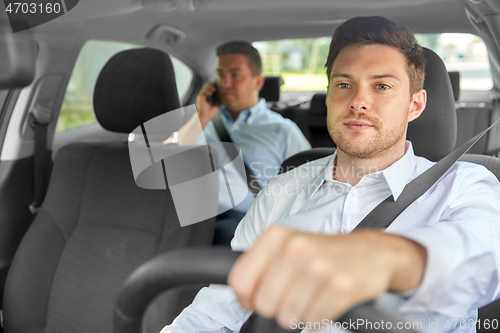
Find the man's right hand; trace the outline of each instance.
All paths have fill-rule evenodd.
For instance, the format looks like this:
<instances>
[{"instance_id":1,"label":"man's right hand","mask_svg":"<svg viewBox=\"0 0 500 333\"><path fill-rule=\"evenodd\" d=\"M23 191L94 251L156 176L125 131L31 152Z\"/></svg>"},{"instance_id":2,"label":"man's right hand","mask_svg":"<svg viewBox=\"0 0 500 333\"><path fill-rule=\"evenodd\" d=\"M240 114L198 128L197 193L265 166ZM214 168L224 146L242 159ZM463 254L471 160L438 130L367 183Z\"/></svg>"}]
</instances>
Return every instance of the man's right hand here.
<instances>
[{"instance_id":1,"label":"man's right hand","mask_svg":"<svg viewBox=\"0 0 500 333\"><path fill-rule=\"evenodd\" d=\"M420 285L426 268L427 252L423 246L409 239L400 236L373 230L356 231L349 234L331 235L309 233L296 231L279 225L275 225L267 229L251 249L241 255L233 267L228 278L228 283L233 289L243 307L247 310L254 310L267 317L275 317L283 327L290 327L291 321L304 322L321 322L325 319L336 319L355 305L375 298L388 290L399 293L411 290Z\"/></svg>"},{"instance_id":2,"label":"man's right hand","mask_svg":"<svg viewBox=\"0 0 500 333\"><path fill-rule=\"evenodd\" d=\"M208 98L214 94L218 90L215 82L211 82L206 84L205 84L198 95L196 99L196 106L200 122L203 129L220 111L220 105L212 105L208 102Z\"/></svg>"}]
</instances>

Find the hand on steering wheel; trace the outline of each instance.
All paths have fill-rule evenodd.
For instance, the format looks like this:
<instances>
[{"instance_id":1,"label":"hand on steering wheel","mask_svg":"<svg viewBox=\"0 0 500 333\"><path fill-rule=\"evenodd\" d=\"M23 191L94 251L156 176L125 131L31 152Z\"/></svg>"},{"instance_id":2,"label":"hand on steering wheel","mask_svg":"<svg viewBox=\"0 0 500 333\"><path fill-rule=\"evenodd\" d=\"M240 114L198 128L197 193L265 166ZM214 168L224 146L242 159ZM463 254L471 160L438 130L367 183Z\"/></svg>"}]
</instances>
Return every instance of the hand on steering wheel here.
<instances>
[{"instance_id":1,"label":"hand on steering wheel","mask_svg":"<svg viewBox=\"0 0 500 333\"><path fill-rule=\"evenodd\" d=\"M143 314L150 303L162 292L180 285L195 283L206 283L226 284L228 275L234 263L241 253L222 248L193 248L174 251L163 254L147 262L134 271L124 284L118 297L113 320L114 333L140 333ZM354 322L359 318L369 321L376 322L394 323L392 327L396 327L396 323L405 321L398 313L393 310L372 302L357 306L338 319L339 322ZM245 324L240 333L269 333L288 332L277 326L274 320L268 320L255 315ZM410 329L399 330L388 329L377 329L376 333L418 333L414 330ZM354 331L358 333L372 333L367 327L358 326Z\"/></svg>"}]
</instances>

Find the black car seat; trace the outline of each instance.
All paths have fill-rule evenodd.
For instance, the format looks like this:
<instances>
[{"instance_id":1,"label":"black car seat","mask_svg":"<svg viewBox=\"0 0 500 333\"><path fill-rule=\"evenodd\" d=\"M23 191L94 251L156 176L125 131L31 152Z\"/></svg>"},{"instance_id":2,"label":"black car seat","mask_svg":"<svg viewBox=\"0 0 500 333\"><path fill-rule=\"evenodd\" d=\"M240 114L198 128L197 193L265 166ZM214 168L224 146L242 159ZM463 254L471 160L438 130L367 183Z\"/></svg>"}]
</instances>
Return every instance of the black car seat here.
<instances>
[{"instance_id":1,"label":"black car seat","mask_svg":"<svg viewBox=\"0 0 500 333\"><path fill-rule=\"evenodd\" d=\"M293 107L286 111L286 113L299 127L313 148L320 147L335 147L334 143L331 139L326 126L327 108L325 103L326 99L326 93L317 93L312 96L310 103L310 106L307 110L300 107Z\"/></svg>"},{"instance_id":2,"label":"black car seat","mask_svg":"<svg viewBox=\"0 0 500 333\"><path fill-rule=\"evenodd\" d=\"M160 253L177 248L195 245L208 246L212 242L215 218L181 228L170 190L149 190L138 187L134 180L127 142L101 142L89 141L69 145L60 149L56 157L47 195L33 223L19 246L8 275L3 303L4 327L6 333L41 332L112 333L112 313L116 296L123 281L140 264ZM172 63L168 55L158 50L150 49L134 49L119 53L110 59L101 72L95 87L94 106L97 119L104 128L111 131L129 133L146 121L180 107ZM200 158L199 168L212 168L203 165L207 158ZM216 197L205 199L217 205Z\"/></svg>"},{"instance_id":3,"label":"black car seat","mask_svg":"<svg viewBox=\"0 0 500 333\"><path fill-rule=\"evenodd\" d=\"M277 106L277 104L280 100L281 91L281 87L284 83L282 76L265 76L263 84L261 89L259 92L259 97L265 99L269 108L274 111L278 112L282 111Z\"/></svg>"},{"instance_id":4,"label":"black car seat","mask_svg":"<svg viewBox=\"0 0 500 333\"><path fill-rule=\"evenodd\" d=\"M424 84L424 88L427 92L428 96L426 107L420 117L409 123L407 137L412 143L416 155L425 157L432 161L438 161L454 149L457 135L457 120L454 97L450 79L443 62L438 55L429 49L424 48L424 54L426 58L426 72ZM290 157L283 162L280 171L285 172L294 168L304 163L334 154L335 148L313 148ZM474 154L466 154L459 160L481 164L490 170L500 181L500 158ZM485 319L491 323L493 319L500 320L500 299L484 307L479 310L479 317L482 323ZM478 332L486 332L486 328L482 327Z\"/></svg>"},{"instance_id":5,"label":"black car seat","mask_svg":"<svg viewBox=\"0 0 500 333\"><path fill-rule=\"evenodd\" d=\"M284 83L284 82L281 76L265 76L263 84L261 89L259 92L259 97L266 99L266 102L276 102L280 100L281 87Z\"/></svg>"}]
</instances>

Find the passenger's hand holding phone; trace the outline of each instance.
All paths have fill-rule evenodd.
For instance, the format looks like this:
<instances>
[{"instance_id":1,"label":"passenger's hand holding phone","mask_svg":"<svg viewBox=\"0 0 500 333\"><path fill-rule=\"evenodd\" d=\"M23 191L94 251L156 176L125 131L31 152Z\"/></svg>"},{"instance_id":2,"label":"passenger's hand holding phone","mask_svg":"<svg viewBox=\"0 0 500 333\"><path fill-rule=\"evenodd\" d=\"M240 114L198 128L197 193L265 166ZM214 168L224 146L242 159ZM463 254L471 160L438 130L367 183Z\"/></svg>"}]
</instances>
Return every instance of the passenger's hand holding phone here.
<instances>
[{"instance_id":1,"label":"passenger's hand holding phone","mask_svg":"<svg viewBox=\"0 0 500 333\"><path fill-rule=\"evenodd\" d=\"M216 82L210 82L205 85L201 90L197 98L196 105L198 114L201 124L203 128L220 112L220 101L218 93L218 88Z\"/></svg>"},{"instance_id":2,"label":"passenger's hand holding phone","mask_svg":"<svg viewBox=\"0 0 500 333\"><path fill-rule=\"evenodd\" d=\"M216 83L215 85L215 91L211 96L207 96L207 100L210 105L213 106L220 106L220 100L219 96L218 87Z\"/></svg>"}]
</instances>

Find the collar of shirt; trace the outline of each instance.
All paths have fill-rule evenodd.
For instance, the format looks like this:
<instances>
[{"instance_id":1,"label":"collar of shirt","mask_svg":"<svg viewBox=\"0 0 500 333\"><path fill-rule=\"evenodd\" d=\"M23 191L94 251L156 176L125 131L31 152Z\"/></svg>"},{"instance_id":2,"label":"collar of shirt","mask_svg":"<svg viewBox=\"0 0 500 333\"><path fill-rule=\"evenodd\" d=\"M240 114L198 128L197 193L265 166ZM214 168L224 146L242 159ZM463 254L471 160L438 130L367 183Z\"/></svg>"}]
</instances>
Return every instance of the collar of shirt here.
<instances>
[{"instance_id":1,"label":"collar of shirt","mask_svg":"<svg viewBox=\"0 0 500 333\"><path fill-rule=\"evenodd\" d=\"M401 158L385 169L383 170L367 174L362 177L358 185L363 185L363 183L369 182L369 179L383 179L389 188L395 201L399 197L407 183L417 176L414 172L416 165L416 158L410 141L406 141L405 154ZM336 162L336 156L337 152L335 152L325 165L324 172L320 172L312 181L311 184L313 184L311 193L309 198L313 197L321 186L326 182L341 184L343 186L351 186L351 185L339 182L333 179L333 169Z\"/></svg>"},{"instance_id":2,"label":"collar of shirt","mask_svg":"<svg viewBox=\"0 0 500 333\"><path fill-rule=\"evenodd\" d=\"M237 119L234 121L228 110L223 105L221 108L222 117L223 121L227 127L231 127L234 124L240 124L242 123L251 124L257 120L261 114L263 114L267 108L265 99L260 98L258 102L254 105L248 109L240 112Z\"/></svg>"}]
</instances>

